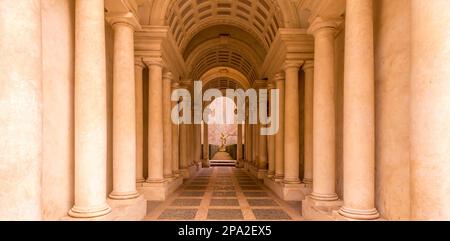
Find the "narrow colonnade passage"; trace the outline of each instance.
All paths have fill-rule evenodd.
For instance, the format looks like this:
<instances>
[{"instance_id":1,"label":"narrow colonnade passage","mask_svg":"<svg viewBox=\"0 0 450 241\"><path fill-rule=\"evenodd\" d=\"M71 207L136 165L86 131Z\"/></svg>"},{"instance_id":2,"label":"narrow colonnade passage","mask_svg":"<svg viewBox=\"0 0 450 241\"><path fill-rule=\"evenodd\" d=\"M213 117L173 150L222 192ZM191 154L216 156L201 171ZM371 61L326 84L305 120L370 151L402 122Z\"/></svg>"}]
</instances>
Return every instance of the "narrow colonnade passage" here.
<instances>
[{"instance_id":1,"label":"narrow colonnade passage","mask_svg":"<svg viewBox=\"0 0 450 241\"><path fill-rule=\"evenodd\" d=\"M148 201L148 214L145 220L165 220L169 221L182 220L190 220L194 221L207 220L248 220L301 221L301 202L289 202L281 200L277 196L245 171L231 167L213 167L215 168L202 169L196 177L186 183L173 195L163 202Z\"/></svg>"}]
</instances>

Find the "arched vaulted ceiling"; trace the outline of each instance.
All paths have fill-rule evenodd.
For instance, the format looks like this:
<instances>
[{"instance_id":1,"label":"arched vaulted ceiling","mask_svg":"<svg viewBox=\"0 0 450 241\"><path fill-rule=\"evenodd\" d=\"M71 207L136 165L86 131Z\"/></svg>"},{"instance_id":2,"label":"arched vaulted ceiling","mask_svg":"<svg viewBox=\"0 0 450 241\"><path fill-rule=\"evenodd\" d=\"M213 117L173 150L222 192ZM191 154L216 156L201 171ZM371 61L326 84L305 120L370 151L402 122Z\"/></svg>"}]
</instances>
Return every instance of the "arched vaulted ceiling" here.
<instances>
[{"instance_id":1,"label":"arched vaulted ceiling","mask_svg":"<svg viewBox=\"0 0 450 241\"><path fill-rule=\"evenodd\" d=\"M240 72L247 80L250 85L256 80L263 77L258 72L277 34L279 28L299 26L295 11L293 11L291 0L150 0L138 0L140 7L140 22L144 23L169 26L169 30L185 61L188 71L188 78L199 79L210 70L216 68L228 68ZM150 10L151 14L145 14Z\"/></svg>"},{"instance_id":2,"label":"arched vaulted ceiling","mask_svg":"<svg viewBox=\"0 0 450 241\"><path fill-rule=\"evenodd\" d=\"M187 56L186 63L190 71L192 78L199 79L207 71L215 67L230 67L241 72L247 78L249 82L252 82L259 77L258 68L263 62L263 57L258 54L255 49L245 43L227 36L219 36L214 39L208 40L200 44Z\"/></svg>"},{"instance_id":3,"label":"arched vaulted ceiling","mask_svg":"<svg viewBox=\"0 0 450 241\"><path fill-rule=\"evenodd\" d=\"M273 41L279 27L283 27L282 14L274 1L268 0L173 0L169 6L169 11L166 15L166 24L170 27L176 42L182 50L191 40L194 36L202 30L209 27L221 24L234 26L242 29L253 35L267 50Z\"/></svg>"}]
</instances>

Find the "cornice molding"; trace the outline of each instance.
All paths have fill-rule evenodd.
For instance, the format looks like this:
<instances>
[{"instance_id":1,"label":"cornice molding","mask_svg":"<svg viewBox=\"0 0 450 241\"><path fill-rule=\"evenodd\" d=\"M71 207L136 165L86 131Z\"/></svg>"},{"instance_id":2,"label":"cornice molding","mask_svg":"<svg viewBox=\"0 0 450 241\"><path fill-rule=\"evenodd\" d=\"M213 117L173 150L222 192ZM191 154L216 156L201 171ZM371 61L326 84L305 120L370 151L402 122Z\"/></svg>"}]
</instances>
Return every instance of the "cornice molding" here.
<instances>
[{"instance_id":1,"label":"cornice molding","mask_svg":"<svg viewBox=\"0 0 450 241\"><path fill-rule=\"evenodd\" d=\"M314 38L308 34L306 29L279 29L273 45L272 46L262 66L262 70L263 76L268 76L266 77L272 78L281 71L282 71L286 62L295 63L302 65L306 60L310 60L314 59Z\"/></svg>"},{"instance_id":2,"label":"cornice molding","mask_svg":"<svg viewBox=\"0 0 450 241\"><path fill-rule=\"evenodd\" d=\"M174 41L172 36L169 30L168 26L143 26L142 29L135 34L135 53L136 57L149 58L162 58L164 62L168 64L165 66L170 66L170 71L174 72L174 75L178 76L182 76L186 74L186 65L180 52Z\"/></svg>"}]
</instances>

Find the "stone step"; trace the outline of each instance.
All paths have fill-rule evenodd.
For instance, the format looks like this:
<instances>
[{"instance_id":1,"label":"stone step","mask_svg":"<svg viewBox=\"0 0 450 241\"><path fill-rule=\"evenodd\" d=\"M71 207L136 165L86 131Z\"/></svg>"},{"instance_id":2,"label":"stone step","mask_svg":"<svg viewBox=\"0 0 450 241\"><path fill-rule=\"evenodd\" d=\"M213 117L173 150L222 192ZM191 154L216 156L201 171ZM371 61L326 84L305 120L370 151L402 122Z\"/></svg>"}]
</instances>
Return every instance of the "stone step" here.
<instances>
[{"instance_id":1,"label":"stone step","mask_svg":"<svg viewBox=\"0 0 450 241\"><path fill-rule=\"evenodd\" d=\"M210 160L210 166L235 166L236 164L236 160Z\"/></svg>"}]
</instances>

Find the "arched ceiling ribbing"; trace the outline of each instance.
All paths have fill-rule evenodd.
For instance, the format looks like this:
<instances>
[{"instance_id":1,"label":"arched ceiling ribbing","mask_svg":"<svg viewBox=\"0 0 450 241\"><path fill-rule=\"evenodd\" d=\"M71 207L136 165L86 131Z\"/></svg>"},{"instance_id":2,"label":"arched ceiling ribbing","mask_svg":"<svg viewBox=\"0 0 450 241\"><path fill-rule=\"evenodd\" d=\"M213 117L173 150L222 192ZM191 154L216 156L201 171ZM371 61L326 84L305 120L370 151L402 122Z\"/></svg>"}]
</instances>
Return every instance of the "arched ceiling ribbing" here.
<instances>
[{"instance_id":1,"label":"arched ceiling ribbing","mask_svg":"<svg viewBox=\"0 0 450 241\"><path fill-rule=\"evenodd\" d=\"M253 82L259 75L257 67L261 65L263 59L253 48L242 42L225 36L219 36L218 38L206 41L195 48L189 55L185 63L189 66L192 78L198 79L208 70L215 67L230 67L241 72L247 78L249 82Z\"/></svg>"},{"instance_id":2,"label":"arched ceiling ribbing","mask_svg":"<svg viewBox=\"0 0 450 241\"><path fill-rule=\"evenodd\" d=\"M274 0L173 0L169 6L169 11L166 15L166 24L169 25L175 40L183 53L187 45L196 34L206 28L217 25L229 25L237 27L246 31L251 34L268 50L275 37L278 28L283 27L283 18L281 13Z\"/></svg>"}]
</instances>

